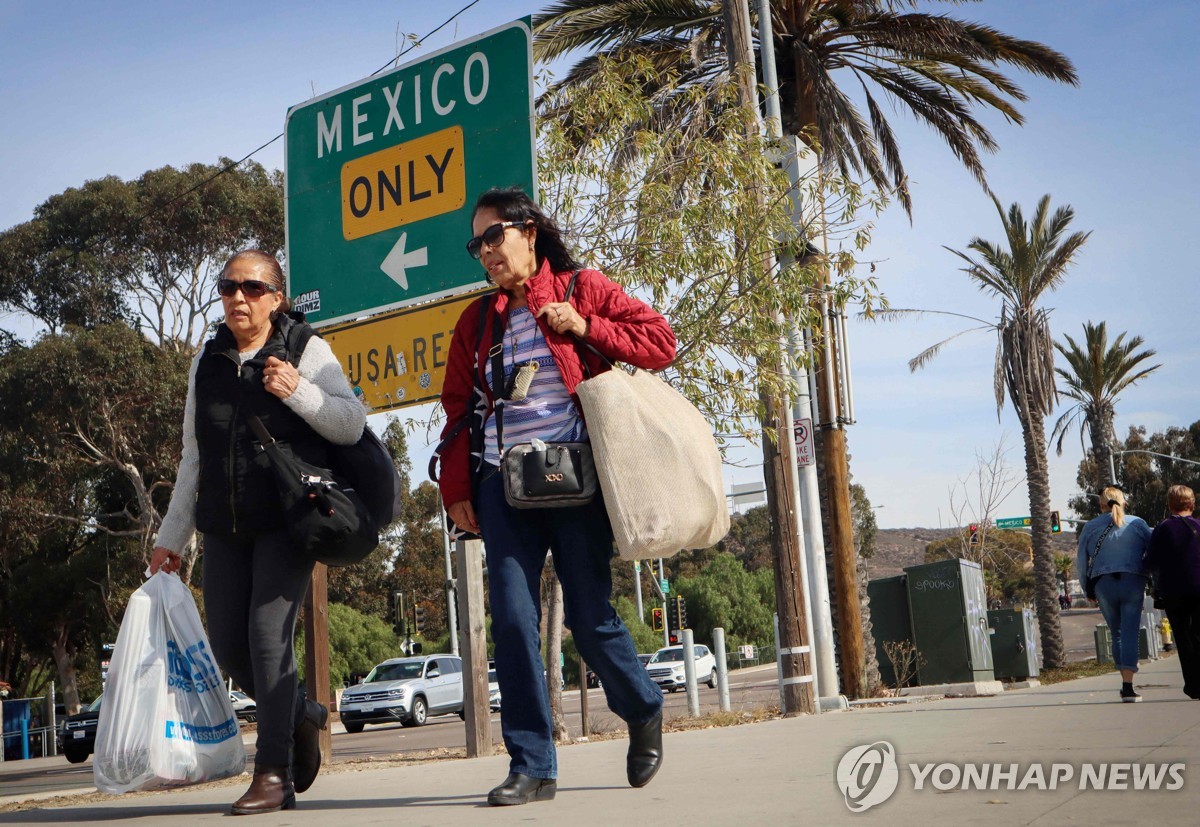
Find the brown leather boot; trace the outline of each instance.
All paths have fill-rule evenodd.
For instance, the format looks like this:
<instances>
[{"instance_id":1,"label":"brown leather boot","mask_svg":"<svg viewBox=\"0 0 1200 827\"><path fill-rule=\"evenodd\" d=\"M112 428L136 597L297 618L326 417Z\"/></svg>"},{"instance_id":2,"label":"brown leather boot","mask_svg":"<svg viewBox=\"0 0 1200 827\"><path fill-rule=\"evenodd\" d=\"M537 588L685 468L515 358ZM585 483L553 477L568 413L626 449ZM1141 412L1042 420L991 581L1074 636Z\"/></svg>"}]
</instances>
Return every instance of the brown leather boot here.
<instances>
[{"instance_id":1,"label":"brown leather boot","mask_svg":"<svg viewBox=\"0 0 1200 827\"><path fill-rule=\"evenodd\" d=\"M251 785L241 798L232 805L231 811L232 815L242 815L274 812L295 808L295 794L288 766L256 765Z\"/></svg>"}]
</instances>

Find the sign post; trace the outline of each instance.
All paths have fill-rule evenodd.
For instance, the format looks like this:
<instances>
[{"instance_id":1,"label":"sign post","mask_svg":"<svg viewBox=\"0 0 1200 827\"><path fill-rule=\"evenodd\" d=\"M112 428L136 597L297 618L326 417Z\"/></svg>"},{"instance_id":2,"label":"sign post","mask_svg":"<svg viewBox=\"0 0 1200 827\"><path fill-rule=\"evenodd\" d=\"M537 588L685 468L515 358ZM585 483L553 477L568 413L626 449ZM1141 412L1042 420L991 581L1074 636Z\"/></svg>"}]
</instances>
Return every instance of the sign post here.
<instances>
[{"instance_id":1,"label":"sign post","mask_svg":"<svg viewBox=\"0 0 1200 827\"><path fill-rule=\"evenodd\" d=\"M798 418L793 420L793 426L798 467L807 467L815 464L811 418Z\"/></svg>"},{"instance_id":2,"label":"sign post","mask_svg":"<svg viewBox=\"0 0 1200 827\"><path fill-rule=\"evenodd\" d=\"M528 20L519 20L416 61L292 107L286 118L286 214L288 291L312 324L320 326L445 297L483 284L481 267L464 251L470 232L470 211L478 194L494 186L521 186L536 197L531 33Z\"/></svg>"}]
</instances>

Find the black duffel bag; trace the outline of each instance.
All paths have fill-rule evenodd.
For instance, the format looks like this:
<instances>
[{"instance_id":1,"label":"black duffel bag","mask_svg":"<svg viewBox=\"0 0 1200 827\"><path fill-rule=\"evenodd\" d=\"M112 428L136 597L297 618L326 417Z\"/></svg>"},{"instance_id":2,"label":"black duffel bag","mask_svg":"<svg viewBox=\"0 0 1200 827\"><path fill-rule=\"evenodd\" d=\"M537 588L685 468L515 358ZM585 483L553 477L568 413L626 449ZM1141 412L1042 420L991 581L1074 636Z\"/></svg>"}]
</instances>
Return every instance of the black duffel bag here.
<instances>
[{"instance_id":1,"label":"black duffel bag","mask_svg":"<svg viewBox=\"0 0 1200 827\"><path fill-rule=\"evenodd\" d=\"M249 424L259 441L255 448L266 453L272 464L288 531L301 554L329 566L345 566L360 562L379 545L379 525L359 493L339 475L301 460L294 456L286 444L274 440L258 417L250 416Z\"/></svg>"}]
</instances>

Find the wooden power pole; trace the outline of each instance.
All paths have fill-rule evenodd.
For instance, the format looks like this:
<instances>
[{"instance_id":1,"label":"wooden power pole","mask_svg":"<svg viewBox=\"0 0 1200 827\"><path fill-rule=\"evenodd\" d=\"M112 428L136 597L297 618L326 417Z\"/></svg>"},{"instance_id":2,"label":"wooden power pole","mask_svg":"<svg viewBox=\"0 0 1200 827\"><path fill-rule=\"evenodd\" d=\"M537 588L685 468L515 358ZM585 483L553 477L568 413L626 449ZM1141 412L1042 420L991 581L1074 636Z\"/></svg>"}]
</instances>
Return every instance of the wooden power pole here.
<instances>
[{"instance_id":1,"label":"wooden power pole","mask_svg":"<svg viewBox=\"0 0 1200 827\"><path fill-rule=\"evenodd\" d=\"M764 406L763 430L764 475L775 560L776 603L779 619L781 694L784 715L815 713L816 705L813 689L812 659L805 616L805 593L800 570L799 542L795 512L796 464L789 448L793 439L788 400L779 394L763 391L760 396ZM758 106L747 0L723 0L730 68L738 82L739 101L748 110L757 113ZM760 371L782 373L782 353L780 349L773 358L759 362ZM761 133L757 116L746 120L747 135L755 136ZM774 268L773 257L769 256L761 264L767 277Z\"/></svg>"},{"instance_id":2,"label":"wooden power pole","mask_svg":"<svg viewBox=\"0 0 1200 827\"><path fill-rule=\"evenodd\" d=\"M304 606L305 652L305 685L307 697L331 709L330 665L328 627L328 590L327 567L318 562L314 568ZM331 726L320 731L319 740L323 761L328 762L332 760Z\"/></svg>"}]
</instances>

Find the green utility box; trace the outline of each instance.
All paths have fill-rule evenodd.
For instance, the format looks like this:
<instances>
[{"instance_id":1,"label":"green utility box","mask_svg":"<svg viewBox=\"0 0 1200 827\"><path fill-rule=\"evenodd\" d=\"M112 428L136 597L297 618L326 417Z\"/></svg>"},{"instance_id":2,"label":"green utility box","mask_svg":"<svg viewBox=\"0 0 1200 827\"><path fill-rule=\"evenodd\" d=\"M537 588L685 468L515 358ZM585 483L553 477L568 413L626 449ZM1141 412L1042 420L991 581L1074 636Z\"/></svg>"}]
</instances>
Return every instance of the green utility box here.
<instances>
[{"instance_id":1,"label":"green utility box","mask_svg":"<svg viewBox=\"0 0 1200 827\"><path fill-rule=\"evenodd\" d=\"M906 585L907 575L901 575L876 579L869 582L867 588L876 653L881 679L884 685L894 688L900 688L900 682L896 674L896 665L904 669L904 650L894 647L913 644ZM917 677L915 667L906 677L903 685L915 685ZM893 658L887 650L892 648L898 662L893 664Z\"/></svg>"},{"instance_id":2,"label":"green utility box","mask_svg":"<svg viewBox=\"0 0 1200 827\"><path fill-rule=\"evenodd\" d=\"M1096 625L1094 632L1094 637L1096 649L1096 658L1098 663L1113 663L1111 632L1106 623ZM1149 660L1149 632L1145 626L1140 626L1139 631L1139 660Z\"/></svg>"},{"instance_id":3,"label":"green utility box","mask_svg":"<svg viewBox=\"0 0 1200 827\"><path fill-rule=\"evenodd\" d=\"M1000 679L1005 678L1023 680L1039 675L1037 643L1033 612L1028 609L991 610L986 614L992 631L991 642L995 676Z\"/></svg>"},{"instance_id":4,"label":"green utility box","mask_svg":"<svg viewBox=\"0 0 1200 827\"><path fill-rule=\"evenodd\" d=\"M913 639L919 653L918 673L921 685L991 681L995 679L982 568L979 564L961 559L950 559L906 568L908 601Z\"/></svg>"}]
</instances>

